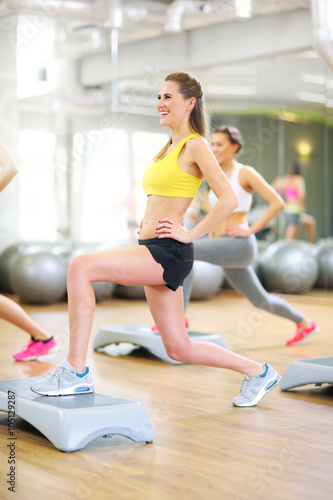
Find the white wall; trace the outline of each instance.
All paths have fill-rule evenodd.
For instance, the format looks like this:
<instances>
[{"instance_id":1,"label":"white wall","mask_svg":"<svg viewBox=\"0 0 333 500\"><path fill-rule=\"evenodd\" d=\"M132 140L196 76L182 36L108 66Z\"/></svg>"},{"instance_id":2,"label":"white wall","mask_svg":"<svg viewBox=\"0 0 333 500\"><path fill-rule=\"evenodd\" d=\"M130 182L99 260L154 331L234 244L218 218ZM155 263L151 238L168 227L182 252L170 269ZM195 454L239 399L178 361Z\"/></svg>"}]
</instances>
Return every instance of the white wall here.
<instances>
[{"instance_id":1,"label":"white wall","mask_svg":"<svg viewBox=\"0 0 333 500\"><path fill-rule=\"evenodd\" d=\"M8 35L13 32L0 27L0 59L1 63L0 68L0 139L11 153L15 160L17 160L17 144L18 122L18 103L16 95L16 51L11 38ZM19 185L18 174L3 191L0 195L0 252L12 243L17 241L18 237L19 214L18 203L18 193Z\"/></svg>"}]
</instances>

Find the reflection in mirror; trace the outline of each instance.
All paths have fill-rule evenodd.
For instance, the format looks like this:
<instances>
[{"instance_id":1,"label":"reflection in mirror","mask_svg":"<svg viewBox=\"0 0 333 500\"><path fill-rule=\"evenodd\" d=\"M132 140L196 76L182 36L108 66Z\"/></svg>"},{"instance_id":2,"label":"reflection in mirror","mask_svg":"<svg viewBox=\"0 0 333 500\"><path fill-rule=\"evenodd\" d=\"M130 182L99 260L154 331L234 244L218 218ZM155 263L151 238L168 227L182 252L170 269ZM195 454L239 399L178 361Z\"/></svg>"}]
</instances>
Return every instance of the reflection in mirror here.
<instances>
[{"instance_id":1,"label":"reflection in mirror","mask_svg":"<svg viewBox=\"0 0 333 500\"><path fill-rule=\"evenodd\" d=\"M207 85L209 107L214 110L213 125L225 123L233 125L240 129L246 145L239 157L240 162L254 166L270 184L276 179L286 176L294 162L298 161L302 166L307 193L305 212L309 217L303 217L304 221L298 237L304 240L308 239L308 229L311 220L316 222L317 239L327 236L332 232L331 224L325 225L326 215L331 209L323 195L326 185L324 176L325 156L325 96L326 74L325 68L314 51L303 51L286 55L217 68L209 72L217 76L232 88L232 82L241 81L243 86L238 89L241 93L240 97L234 97L226 85ZM284 216L279 216L276 236L280 238L285 236ZM313 235L309 239L313 241Z\"/></svg>"}]
</instances>

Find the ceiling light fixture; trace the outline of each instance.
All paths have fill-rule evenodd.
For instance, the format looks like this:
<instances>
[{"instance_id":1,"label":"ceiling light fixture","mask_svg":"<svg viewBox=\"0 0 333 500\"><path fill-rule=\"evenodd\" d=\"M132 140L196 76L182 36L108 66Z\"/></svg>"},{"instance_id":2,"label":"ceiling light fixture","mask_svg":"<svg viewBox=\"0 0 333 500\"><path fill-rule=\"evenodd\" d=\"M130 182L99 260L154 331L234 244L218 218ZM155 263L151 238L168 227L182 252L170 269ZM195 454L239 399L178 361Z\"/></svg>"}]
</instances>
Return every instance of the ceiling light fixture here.
<instances>
[{"instance_id":1,"label":"ceiling light fixture","mask_svg":"<svg viewBox=\"0 0 333 500\"><path fill-rule=\"evenodd\" d=\"M183 22L185 11L195 11L198 7L197 2L191 1L187 1L175 0L168 8L166 14L166 22L164 26L164 30L166 33L175 34L181 33L184 31Z\"/></svg>"},{"instance_id":2,"label":"ceiling light fixture","mask_svg":"<svg viewBox=\"0 0 333 500\"><path fill-rule=\"evenodd\" d=\"M246 19L248 19L252 17L252 0L235 0L235 14L237 18Z\"/></svg>"},{"instance_id":3,"label":"ceiling light fixture","mask_svg":"<svg viewBox=\"0 0 333 500\"><path fill-rule=\"evenodd\" d=\"M324 94L320 94L305 92L298 92L297 96L299 100L316 103L326 104L326 97Z\"/></svg>"},{"instance_id":4,"label":"ceiling light fixture","mask_svg":"<svg viewBox=\"0 0 333 500\"><path fill-rule=\"evenodd\" d=\"M122 7L121 0L108 0L109 6L109 14L104 26L113 28L118 29L122 26L123 22L123 12Z\"/></svg>"},{"instance_id":5,"label":"ceiling light fixture","mask_svg":"<svg viewBox=\"0 0 333 500\"><path fill-rule=\"evenodd\" d=\"M164 27L164 31L168 33L179 33L183 32L183 17L185 10L185 2L174 1L167 10L166 14L167 18Z\"/></svg>"}]
</instances>

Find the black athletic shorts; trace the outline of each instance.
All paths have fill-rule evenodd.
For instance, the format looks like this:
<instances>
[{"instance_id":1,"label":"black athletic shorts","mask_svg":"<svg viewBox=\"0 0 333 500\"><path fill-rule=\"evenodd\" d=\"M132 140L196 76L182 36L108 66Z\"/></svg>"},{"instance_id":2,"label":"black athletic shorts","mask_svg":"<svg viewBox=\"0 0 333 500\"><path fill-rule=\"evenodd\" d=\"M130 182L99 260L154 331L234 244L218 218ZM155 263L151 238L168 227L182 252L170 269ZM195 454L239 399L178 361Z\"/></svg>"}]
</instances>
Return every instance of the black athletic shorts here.
<instances>
[{"instance_id":1,"label":"black athletic shorts","mask_svg":"<svg viewBox=\"0 0 333 500\"><path fill-rule=\"evenodd\" d=\"M194 257L194 248L193 243L185 244L171 238L165 238L161 239L157 238L151 238L153 239L138 240L139 245L146 245L155 261L161 264L164 270L163 277L167 287L174 291L176 291L178 287L183 285L183 281L188 275L192 269Z\"/></svg>"},{"instance_id":2,"label":"black athletic shorts","mask_svg":"<svg viewBox=\"0 0 333 500\"><path fill-rule=\"evenodd\" d=\"M296 226L300 226L301 222L300 221L300 214L298 213L290 213L286 212L284 214L285 216L285 220L287 224L291 224Z\"/></svg>"}]
</instances>

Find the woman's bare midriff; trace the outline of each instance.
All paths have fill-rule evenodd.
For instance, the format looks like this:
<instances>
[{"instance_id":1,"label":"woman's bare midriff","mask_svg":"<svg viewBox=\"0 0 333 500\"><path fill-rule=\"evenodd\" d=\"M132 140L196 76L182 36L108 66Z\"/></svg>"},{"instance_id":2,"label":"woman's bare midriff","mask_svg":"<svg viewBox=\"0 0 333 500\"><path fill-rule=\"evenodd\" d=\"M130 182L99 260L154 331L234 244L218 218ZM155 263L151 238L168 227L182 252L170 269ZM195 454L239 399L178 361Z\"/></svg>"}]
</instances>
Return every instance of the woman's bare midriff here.
<instances>
[{"instance_id":1,"label":"woman's bare midriff","mask_svg":"<svg viewBox=\"0 0 333 500\"><path fill-rule=\"evenodd\" d=\"M227 229L229 229L234 226L242 224L247 224L247 212L233 212L233 213L219 224L210 234L211 237L220 237L226 234Z\"/></svg>"},{"instance_id":2,"label":"woman's bare midriff","mask_svg":"<svg viewBox=\"0 0 333 500\"><path fill-rule=\"evenodd\" d=\"M186 198L166 197L154 195L150 195L147 199L147 206L139 236L140 239L148 239L157 237L156 230L159 221L163 218L169 218L183 226L185 213L192 201L192 198Z\"/></svg>"}]
</instances>

